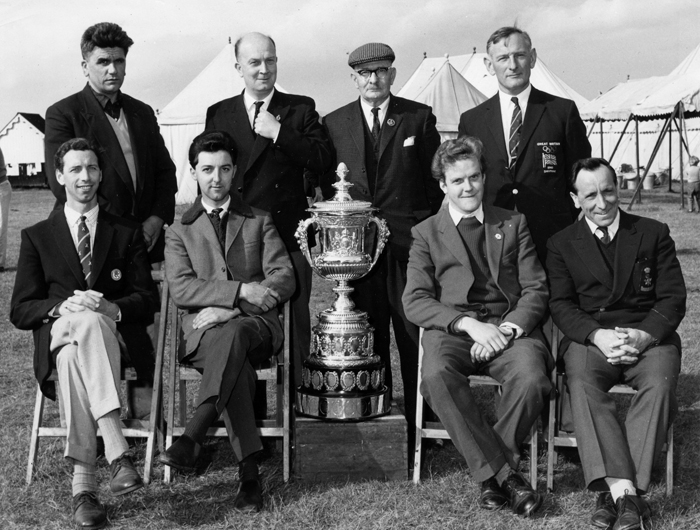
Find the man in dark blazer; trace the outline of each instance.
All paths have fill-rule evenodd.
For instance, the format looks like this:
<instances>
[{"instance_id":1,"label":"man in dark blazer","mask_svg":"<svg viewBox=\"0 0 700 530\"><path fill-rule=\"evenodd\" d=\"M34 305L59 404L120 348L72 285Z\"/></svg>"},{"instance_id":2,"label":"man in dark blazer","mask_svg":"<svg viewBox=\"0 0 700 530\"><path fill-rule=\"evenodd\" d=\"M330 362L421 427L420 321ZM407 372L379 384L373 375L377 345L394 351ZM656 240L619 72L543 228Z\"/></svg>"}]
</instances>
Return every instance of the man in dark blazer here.
<instances>
[{"instance_id":1,"label":"man in dark blazer","mask_svg":"<svg viewBox=\"0 0 700 530\"><path fill-rule=\"evenodd\" d=\"M519 211L527 216L529 226L540 260L544 263L547 238L575 221L577 213L568 199L567 182L574 162L592 154L585 128L574 102L541 91L530 84L530 73L536 62L536 52L527 33L515 27L502 27L488 38L486 66L490 74L497 76L499 91L495 96L461 115L458 135L471 135L480 138L484 144L487 164L485 203Z\"/></svg>"},{"instance_id":2,"label":"man in dark blazer","mask_svg":"<svg viewBox=\"0 0 700 530\"><path fill-rule=\"evenodd\" d=\"M242 202L238 194L230 192L236 169L236 151L232 138L226 132L206 131L194 139L189 154L192 175L197 181L202 194L191 208L166 231L165 271L173 299L184 312L181 318L184 346L179 353L181 361L189 363L202 373L197 408L183 435L158 458L162 463L184 470L193 470L208 428L221 414L225 414L234 452L239 462L240 489L234 501L234 508L244 511L259 511L263 502L256 457L262 446L256 428L253 406L256 376L254 368L280 348L283 338L277 306L289 299L295 289L294 276L290 259L269 214Z\"/></svg>"},{"instance_id":3,"label":"man in dark blazer","mask_svg":"<svg viewBox=\"0 0 700 530\"><path fill-rule=\"evenodd\" d=\"M378 215L387 221L390 232L388 244L374 269L364 278L353 283L353 298L358 308L368 313L375 330L375 351L386 364L386 385L392 389L390 353L390 327L392 323L401 362L406 416L410 434L413 430L415 413L415 389L417 382L418 330L405 316L401 300L406 280L406 269L411 239L411 228L437 211L444 197L430 172L431 159L440 143L435 117L428 106L395 96L389 93L397 72L392 66L396 54L387 44L368 43L350 53L348 62L353 71L351 76L360 94L359 98L324 117L324 125L332 141L335 166L343 161L349 169L348 181L354 184L349 190L353 199L371 202L379 211ZM322 187L327 198L334 193L335 173L326 173Z\"/></svg>"},{"instance_id":4,"label":"man in dark blazer","mask_svg":"<svg viewBox=\"0 0 700 530\"><path fill-rule=\"evenodd\" d=\"M432 170L448 200L438 213L414 227L408 269L408 279L403 298L406 315L416 325L424 328L421 392L441 420L455 445L466 460L473 478L481 483L481 508L495 510L510 504L514 513L527 517L537 510L543 500L518 471L521 446L541 412L551 387L547 373L551 360L537 325L545 312L548 294L545 274L538 260L523 214L482 204L486 177L481 142L472 136L444 142L435 155ZM476 374L490 375L503 385L496 426L491 427L478 409L471 393L468 376Z\"/></svg>"},{"instance_id":5,"label":"man in dark blazer","mask_svg":"<svg viewBox=\"0 0 700 530\"><path fill-rule=\"evenodd\" d=\"M79 527L100 528L106 524L106 514L97 497L98 488L95 477L96 431L99 425L105 446L105 455L111 466L110 490L117 496L142 488L142 480L135 469L121 429L119 391L121 362L131 362L144 378L153 378L153 359L150 339L145 326L152 321L155 309L151 295L152 283L142 232L137 223L111 215L100 207L96 196L101 177L96 147L80 137L64 143L55 154L56 179L66 190L66 203L62 210L53 210L48 219L22 231L17 274L11 302L10 319L17 328L34 331L34 371L43 393L51 399L56 399L55 383L47 380L53 368L57 369L68 432L65 454L74 464L73 487L74 520Z\"/></svg>"},{"instance_id":6,"label":"man in dark blazer","mask_svg":"<svg viewBox=\"0 0 700 530\"><path fill-rule=\"evenodd\" d=\"M163 261L163 226L173 222L177 187L176 170L162 139L154 112L148 105L119 91L125 76L126 56L133 41L116 23L99 23L87 29L81 38L82 68L88 82L83 90L56 103L47 109L45 131L45 152L47 179L56 199L56 209L60 209L66 201L65 189L56 181L53 157L59 145L71 138L84 137L100 147L103 166L103 179L98 192L98 200L101 208L115 215L135 220L141 223L151 263Z\"/></svg>"},{"instance_id":7,"label":"man in dark blazer","mask_svg":"<svg viewBox=\"0 0 700 530\"><path fill-rule=\"evenodd\" d=\"M585 479L589 489L601 492L591 523L602 528L637 529L651 514L641 494L648 490L652 466L663 445L677 409L675 391L681 364L681 343L676 330L685 313L686 289L668 226L657 221L628 214L619 209L616 173L604 159L588 158L574 164L571 195L576 206L582 209L585 217L549 239L547 260L551 292L550 308L554 321L567 338L561 348L572 403L574 426ZM629 408L624 432L617 420L615 403L608 391L616 383L625 383L638 391Z\"/></svg>"},{"instance_id":8,"label":"man in dark blazer","mask_svg":"<svg viewBox=\"0 0 700 530\"><path fill-rule=\"evenodd\" d=\"M219 102L207 109L206 130L220 130L228 132L234 139L238 153L238 168L231 190L243 202L270 213L293 263L297 288L291 300L293 365L296 384L301 382L302 361L308 357L311 325L309 312L312 272L294 236L299 221L308 217L304 175L304 169L320 174L328 169L330 162L330 149L328 140L320 124L313 99L303 96L281 93L274 89L277 76L277 60L275 43L270 37L257 33L250 33L240 38L235 44L236 68L245 82L245 89L242 94Z\"/></svg>"}]
</instances>

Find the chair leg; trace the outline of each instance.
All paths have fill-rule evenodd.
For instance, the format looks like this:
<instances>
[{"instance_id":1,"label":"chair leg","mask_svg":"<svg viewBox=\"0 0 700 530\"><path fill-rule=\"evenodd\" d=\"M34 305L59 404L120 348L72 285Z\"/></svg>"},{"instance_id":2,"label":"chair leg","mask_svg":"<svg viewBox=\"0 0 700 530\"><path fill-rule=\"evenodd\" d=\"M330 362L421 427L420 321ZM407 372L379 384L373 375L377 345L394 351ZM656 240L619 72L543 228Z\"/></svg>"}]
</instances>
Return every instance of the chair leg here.
<instances>
[{"instance_id":1,"label":"chair leg","mask_svg":"<svg viewBox=\"0 0 700 530\"><path fill-rule=\"evenodd\" d=\"M168 374L168 394L167 425L165 440L165 449L169 448L173 442L174 419L175 413L175 387L177 386L176 379L177 370L175 356L172 354ZM165 483L170 483L171 479L172 471L171 467L166 465L164 468L164 475L163 479ZM171 341L171 348L173 347L174 341Z\"/></svg>"},{"instance_id":2,"label":"chair leg","mask_svg":"<svg viewBox=\"0 0 700 530\"><path fill-rule=\"evenodd\" d=\"M31 484L36 463L39 439L39 430L43 421L44 401L44 396L38 384L35 403L35 407L31 433L26 479L27 485Z\"/></svg>"},{"instance_id":3,"label":"chair leg","mask_svg":"<svg viewBox=\"0 0 700 530\"><path fill-rule=\"evenodd\" d=\"M666 494L669 498L673 494L674 480L674 472L673 468L674 456L674 437L673 432L674 426L672 423L669 427L667 435L667 447L666 470Z\"/></svg>"},{"instance_id":4,"label":"chair leg","mask_svg":"<svg viewBox=\"0 0 700 530\"><path fill-rule=\"evenodd\" d=\"M538 449L538 421L535 421L532 428L530 442L530 479L531 485L534 490L537 490L537 471Z\"/></svg>"},{"instance_id":5,"label":"chair leg","mask_svg":"<svg viewBox=\"0 0 700 530\"><path fill-rule=\"evenodd\" d=\"M557 426L556 423L556 410L557 392L556 385L553 385L550 396L549 405L549 413L547 431L547 491L552 492L553 490L553 484L554 468L557 458L557 452L555 444L555 438Z\"/></svg>"},{"instance_id":6,"label":"chair leg","mask_svg":"<svg viewBox=\"0 0 700 530\"><path fill-rule=\"evenodd\" d=\"M423 431L424 399L420 391L422 379L422 363L423 349L422 344L423 328L420 328L419 337L419 356L417 380L416 395L415 439L413 466L413 483L417 485L420 481L422 449Z\"/></svg>"}]
</instances>

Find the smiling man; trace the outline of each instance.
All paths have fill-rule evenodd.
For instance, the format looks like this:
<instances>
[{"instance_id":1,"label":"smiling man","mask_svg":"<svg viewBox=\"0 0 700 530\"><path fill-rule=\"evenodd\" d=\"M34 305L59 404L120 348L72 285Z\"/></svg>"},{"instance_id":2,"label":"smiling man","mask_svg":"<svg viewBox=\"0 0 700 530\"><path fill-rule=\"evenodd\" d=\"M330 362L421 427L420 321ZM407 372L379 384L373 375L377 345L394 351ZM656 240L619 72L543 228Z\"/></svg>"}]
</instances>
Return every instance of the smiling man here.
<instances>
[{"instance_id":1,"label":"smiling man","mask_svg":"<svg viewBox=\"0 0 700 530\"><path fill-rule=\"evenodd\" d=\"M395 54L391 47L382 43L366 43L349 54L348 63L352 70L350 77L359 94L359 98L327 115L323 121L333 144L334 158L333 170L325 175L322 187L326 198L334 193L332 186L336 179L335 166L343 161L350 171L347 180L355 185L349 189L353 199L370 202L379 209L379 216L387 221L390 232L388 243L380 259L367 276L353 283L353 299L359 309L366 311L375 330L375 351L386 364L386 385L392 390L393 380L390 358L390 343L392 326L401 362L406 417L409 430L409 448L412 447L415 412L415 394L413 390L417 384L418 330L405 316L401 300L406 281L406 269L413 226L439 210L443 196L430 171L431 160L440 143L440 137L436 127L436 119L429 106L394 96L390 91L397 73L393 65ZM409 459L414 452L409 449Z\"/></svg>"},{"instance_id":2,"label":"smiling man","mask_svg":"<svg viewBox=\"0 0 700 530\"><path fill-rule=\"evenodd\" d=\"M294 234L300 220L309 217L305 188L304 171L321 174L328 170L330 163L330 147L327 137L320 124L314 101L308 97L279 92L275 89L278 61L276 45L270 37L257 33L248 33L235 42L236 68L246 85L242 94L219 102L207 109L206 130L220 130L228 132L233 138L238 152L238 169L231 188L233 194L246 203L270 213L293 263L297 288L291 300L293 363L295 383L301 384L302 361L308 356L311 328L309 309L312 281L312 270L300 250ZM310 246L314 245L314 238L310 235Z\"/></svg>"},{"instance_id":3,"label":"smiling man","mask_svg":"<svg viewBox=\"0 0 700 530\"><path fill-rule=\"evenodd\" d=\"M431 170L448 200L438 213L414 227L403 302L407 317L416 325L424 328L421 393L441 420L455 445L467 462L472 476L481 483L480 507L490 511L509 506L517 515L530 516L540 507L542 499L518 471L520 448L541 411L551 387L547 373L551 360L537 325L545 312L548 294L545 275L539 263L524 215L482 204L487 177L482 143L472 136L444 142L435 154ZM493 428L487 423L472 396L468 376L476 374L490 375L502 384L502 394L497 413L499 419Z\"/></svg>"},{"instance_id":4,"label":"smiling man","mask_svg":"<svg viewBox=\"0 0 700 530\"><path fill-rule=\"evenodd\" d=\"M652 467L666 439L667 431L677 412L676 388L681 362L681 342L676 330L685 314L686 289L668 225L620 211L615 172L606 160L597 157L577 161L573 169L571 198L584 214L582 219L553 236L549 241L547 263L551 288L550 307L553 319L566 338L561 347L572 405L574 426L586 484L590 490L600 492L591 522L595 527L619 530L634 530L642 528L652 513L641 495L648 490ZM607 392L616 383L625 383L638 391L629 408L624 432L618 422L614 397Z\"/></svg>"},{"instance_id":5,"label":"smiling man","mask_svg":"<svg viewBox=\"0 0 700 530\"><path fill-rule=\"evenodd\" d=\"M17 274L11 304L10 319L17 328L33 330L35 343L34 370L42 391L49 398L56 399L55 385L48 378L53 368L57 370L62 405L64 409L67 429L65 456L73 465L73 517L78 528L102 528L107 522L105 509L98 500L96 474L97 430L99 426L105 447L105 456L111 467L110 490L115 496L129 493L143 486L121 429L119 388L121 362L134 364L142 379L152 378L153 370L150 341L145 326L152 321L155 308L151 294L152 282L140 224L110 215L98 205L97 193L102 180L97 148L85 139L77 138L62 144L55 154L56 182L65 189L66 202L62 210L53 210L48 219L22 231Z\"/></svg>"},{"instance_id":6,"label":"smiling man","mask_svg":"<svg viewBox=\"0 0 700 530\"><path fill-rule=\"evenodd\" d=\"M499 89L495 96L461 115L458 135L471 135L480 138L484 144L488 170L484 202L523 213L527 216L530 229L540 260L544 262L548 237L575 221L577 212L568 198L567 180L574 162L592 154L584 125L574 102L541 91L530 84L531 72L537 61L537 54L527 33L515 27L503 27L492 34L487 41L487 55L485 65L489 73L496 76Z\"/></svg>"},{"instance_id":7,"label":"smiling man","mask_svg":"<svg viewBox=\"0 0 700 530\"><path fill-rule=\"evenodd\" d=\"M189 153L192 177L197 181L202 194L178 222L166 231L165 271L174 302L184 311L181 317L184 345L180 352L180 362L192 365L202 374L196 410L183 435L159 457L160 462L181 470L190 471L194 469L209 427L223 412L226 416L234 453L239 463L239 490L232 506L240 511L258 511L264 505L256 458L262 447L256 428L253 406L256 376L254 368L280 348L284 336L276 308L292 296L295 286L291 262L269 214L245 204L231 188L236 171L236 148L230 135L221 131L209 131L201 134L193 140Z\"/></svg>"}]
</instances>

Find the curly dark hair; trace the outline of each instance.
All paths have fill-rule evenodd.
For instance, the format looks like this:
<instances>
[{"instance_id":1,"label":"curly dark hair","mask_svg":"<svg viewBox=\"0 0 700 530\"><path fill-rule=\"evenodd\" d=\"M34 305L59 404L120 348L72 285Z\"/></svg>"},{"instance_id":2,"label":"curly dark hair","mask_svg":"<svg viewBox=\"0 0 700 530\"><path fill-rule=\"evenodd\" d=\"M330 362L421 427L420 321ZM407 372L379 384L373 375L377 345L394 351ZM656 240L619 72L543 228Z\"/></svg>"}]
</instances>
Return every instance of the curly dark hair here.
<instances>
[{"instance_id":1,"label":"curly dark hair","mask_svg":"<svg viewBox=\"0 0 700 530\"><path fill-rule=\"evenodd\" d=\"M198 157L201 152L209 152L214 153L220 151L225 151L230 154L232 163L236 164L237 152L233 138L226 131L213 130L211 131L206 131L195 137L189 149L188 156L189 161L192 168L195 169L198 162Z\"/></svg>"},{"instance_id":2,"label":"curly dark hair","mask_svg":"<svg viewBox=\"0 0 700 530\"><path fill-rule=\"evenodd\" d=\"M92 151L96 156L98 160L98 167L102 168L100 152L99 148L90 141L84 138L73 138L60 145L54 156L54 166L56 170L63 172L64 166L64 156L70 151Z\"/></svg>"},{"instance_id":3,"label":"curly dark hair","mask_svg":"<svg viewBox=\"0 0 700 530\"><path fill-rule=\"evenodd\" d=\"M80 46L83 59L86 59L96 47L103 48L121 48L126 56L130 46L135 43L120 26L114 23L106 22L102 22L94 25L86 29L81 38Z\"/></svg>"},{"instance_id":4,"label":"curly dark hair","mask_svg":"<svg viewBox=\"0 0 700 530\"><path fill-rule=\"evenodd\" d=\"M465 136L455 139L447 140L440 145L433 158L431 166L432 177L439 181L445 182L445 172L451 165L460 160L464 160L471 159L479 162L481 171L485 175L487 170L486 161L483 151L483 144L479 138L470 136Z\"/></svg>"}]
</instances>

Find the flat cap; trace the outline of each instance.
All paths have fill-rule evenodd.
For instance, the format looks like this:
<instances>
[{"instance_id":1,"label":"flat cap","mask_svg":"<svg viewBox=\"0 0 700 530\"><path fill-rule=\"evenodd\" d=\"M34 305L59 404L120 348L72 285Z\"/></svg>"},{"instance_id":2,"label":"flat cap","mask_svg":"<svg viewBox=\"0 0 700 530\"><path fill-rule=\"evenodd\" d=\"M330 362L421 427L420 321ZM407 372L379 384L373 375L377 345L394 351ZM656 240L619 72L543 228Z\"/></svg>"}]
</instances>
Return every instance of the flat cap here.
<instances>
[{"instance_id":1,"label":"flat cap","mask_svg":"<svg viewBox=\"0 0 700 530\"><path fill-rule=\"evenodd\" d=\"M368 43L359 47L350 53L348 60L349 67L351 67L375 61L389 60L393 62L395 59L395 55L392 49L388 45L381 43Z\"/></svg>"}]
</instances>

